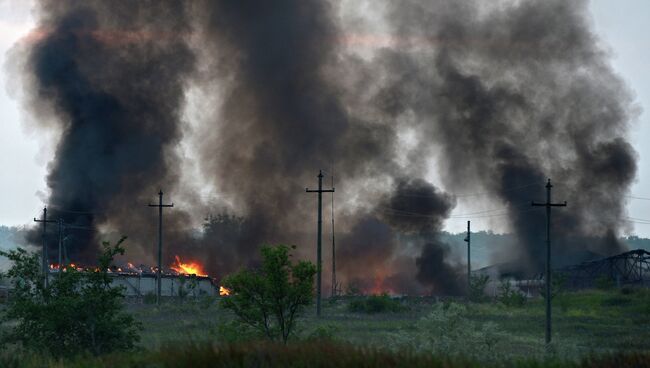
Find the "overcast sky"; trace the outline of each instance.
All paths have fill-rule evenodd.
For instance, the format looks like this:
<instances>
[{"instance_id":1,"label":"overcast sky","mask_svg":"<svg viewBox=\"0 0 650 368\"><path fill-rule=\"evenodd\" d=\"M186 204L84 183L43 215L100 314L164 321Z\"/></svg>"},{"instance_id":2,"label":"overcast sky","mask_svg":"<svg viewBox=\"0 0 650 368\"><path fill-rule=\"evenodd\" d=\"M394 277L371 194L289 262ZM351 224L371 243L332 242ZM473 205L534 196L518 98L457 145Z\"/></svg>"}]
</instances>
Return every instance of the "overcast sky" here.
<instances>
[{"instance_id":1,"label":"overcast sky","mask_svg":"<svg viewBox=\"0 0 650 368\"><path fill-rule=\"evenodd\" d=\"M27 114L21 109L19 84L9 71L7 64L7 54L13 45L33 27L34 21L30 13L30 0L0 0L0 78L0 168L3 174L0 183L0 225L21 225L29 223L43 205L45 186L46 167L53 148L50 143L53 139L27 128ZM614 68L634 92L641 112L633 127L631 140L639 155L637 183L632 187L632 196L650 198L650 141L650 111L650 85L650 71L647 66L650 59L650 39L647 35L650 16L650 0L592 0L590 7L596 32L601 38L604 47L611 51L611 61ZM650 219L650 200L630 198L628 206L629 217ZM650 238L650 225L634 223L634 234ZM462 231L465 225L459 221L446 224L449 231ZM487 224L478 223L478 228L487 228ZM463 213L463 207L455 210Z\"/></svg>"}]
</instances>

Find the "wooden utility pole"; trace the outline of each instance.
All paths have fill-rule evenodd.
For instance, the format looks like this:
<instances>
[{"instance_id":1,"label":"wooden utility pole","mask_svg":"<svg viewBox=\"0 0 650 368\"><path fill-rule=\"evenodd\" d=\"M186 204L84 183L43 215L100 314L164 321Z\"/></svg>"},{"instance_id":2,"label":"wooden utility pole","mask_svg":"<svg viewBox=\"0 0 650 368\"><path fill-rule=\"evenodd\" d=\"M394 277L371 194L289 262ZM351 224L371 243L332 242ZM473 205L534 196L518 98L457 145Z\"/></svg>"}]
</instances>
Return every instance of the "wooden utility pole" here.
<instances>
[{"instance_id":1,"label":"wooden utility pole","mask_svg":"<svg viewBox=\"0 0 650 368\"><path fill-rule=\"evenodd\" d=\"M162 259L162 225L163 207L172 207L175 205L172 203L168 205L163 204L163 193L161 189L159 192L159 204L149 204L148 207L158 207L159 211L158 242L158 256L157 273L156 277L157 281L157 288L156 301L157 305L160 305L161 293L161 281Z\"/></svg>"},{"instance_id":2,"label":"wooden utility pole","mask_svg":"<svg viewBox=\"0 0 650 368\"><path fill-rule=\"evenodd\" d=\"M337 294L336 268L336 253L335 238L334 215L334 192L330 195L332 196L331 209L331 217L332 229L331 227L332 235L332 289L331 296L336 298ZM332 174L331 183L333 189L334 186L334 178Z\"/></svg>"},{"instance_id":3,"label":"wooden utility pole","mask_svg":"<svg viewBox=\"0 0 650 368\"><path fill-rule=\"evenodd\" d=\"M48 277L49 273L49 263L47 242L46 227L47 223L54 223L58 221L52 220L47 220L47 207L44 207L43 212L43 216L42 220L34 219L35 222L39 222L43 224L42 227L42 238L43 242L42 249L42 270L44 279L43 284L46 289L49 283Z\"/></svg>"},{"instance_id":4,"label":"wooden utility pole","mask_svg":"<svg viewBox=\"0 0 650 368\"><path fill-rule=\"evenodd\" d=\"M63 233L63 219L59 218L58 221L58 262L59 272L62 272L62 253Z\"/></svg>"},{"instance_id":5,"label":"wooden utility pole","mask_svg":"<svg viewBox=\"0 0 650 368\"><path fill-rule=\"evenodd\" d=\"M546 244L547 242L546 257L545 284L546 308L546 324L545 341L547 345L551 342L551 266L551 239L550 235L551 213L551 207L563 207L567 206L567 202L561 203L551 203L551 192L552 184L549 178L546 186L547 192L547 196L546 203L542 203L532 202L532 206L542 206L546 207Z\"/></svg>"},{"instance_id":6,"label":"wooden utility pole","mask_svg":"<svg viewBox=\"0 0 650 368\"><path fill-rule=\"evenodd\" d=\"M467 224L467 234L465 239L463 240L468 243L467 244L467 294L468 300L470 299L471 295L471 267L470 248L470 244L471 240L470 235L471 235L470 226L470 222L468 219Z\"/></svg>"},{"instance_id":7,"label":"wooden utility pole","mask_svg":"<svg viewBox=\"0 0 650 368\"><path fill-rule=\"evenodd\" d=\"M317 227L317 304L317 316L321 316L321 298L322 276L322 193L327 192L334 192L334 188L327 190L322 190L322 181L323 177L322 170L319 170L318 179L318 190L310 190L306 187L306 192L313 192L318 193L318 204Z\"/></svg>"}]
</instances>

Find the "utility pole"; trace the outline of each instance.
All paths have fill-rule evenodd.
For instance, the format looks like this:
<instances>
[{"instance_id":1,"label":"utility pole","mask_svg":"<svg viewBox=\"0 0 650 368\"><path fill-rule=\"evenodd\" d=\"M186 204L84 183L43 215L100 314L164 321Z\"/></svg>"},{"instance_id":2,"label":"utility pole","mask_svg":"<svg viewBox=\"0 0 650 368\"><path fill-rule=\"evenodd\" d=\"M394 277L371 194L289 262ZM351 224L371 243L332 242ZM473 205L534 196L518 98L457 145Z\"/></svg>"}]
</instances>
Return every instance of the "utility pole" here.
<instances>
[{"instance_id":1,"label":"utility pole","mask_svg":"<svg viewBox=\"0 0 650 368\"><path fill-rule=\"evenodd\" d=\"M43 212L43 216L42 220L34 219L35 222L39 222L43 224L42 227L42 237L43 241L42 250L42 268L44 280L44 287L47 288L49 282L48 278L49 272L49 266L47 241L46 230L46 226L48 222L53 223L57 221L53 220L47 220L47 207L44 207Z\"/></svg>"},{"instance_id":2,"label":"utility pole","mask_svg":"<svg viewBox=\"0 0 650 368\"><path fill-rule=\"evenodd\" d=\"M335 238L334 215L334 191L331 195L332 197L331 209L332 235L332 289L331 296L336 298L337 294L336 268L336 257ZM332 179L331 183L332 189L334 186L334 178L332 174L331 180Z\"/></svg>"},{"instance_id":3,"label":"utility pole","mask_svg":"<svg viewBox=\"0 0 650 368\"><path fill-rule=\"evenodd\" d=\"M322 170L319 170L318 179L318 190L310 190L306 187L306 192L313 192L318 193L317 239L317 308L317 316L320 317L321 313L321 302L322 272L322 193L327 192L334 192L334 188L327 190L322 190L322 181L323 177Z\"/></svg>"},{"instance_id":4,"label":"utility pole","mask_svg":"<svg viewBox=\"0 0 650 368\"><path fill-rule=\"evenodd\" d=\"M58 222L58 262L59 272L62 272L62 252L63 232L63 219L59 217Z\"/></svg>"},{"instance_id":5,"label":"utility pole","mask_svg":"<svg viewBox=\"0 0 650 368\"><path fill-rule=\"evenodd\" d=\"M551 343L551 239L550 235L551 213L551 207L563 207L567 206L567 202L561 203L551 203L551 188L553 187L549 178L546 186L547 192L547 196L546 203L542 203L532 202L532 206L542 206L546 207L546 244L547 242L546 257L545 284L546 308L546 322L545 341L547 345Z\"/></svg>"},{"instance_id":6,"label":"utility pole","mask_svg":"<svg viewBox=\"0 0 650 368\"><path fill-rule=\"evenodd\" d=\"M470 226L470 222L468 219L467 224L467 234L465 239L463 240L468 243L467 244L467 292L468 300L470 299L471 295L471 267L470 248L470 244L471 240L470 235L471 235Z\"/></svg>"},{"instance_id":7,"label":"utility pole","mask_svg":"<svg viewBox=\"0 0 650 368\"><path fill-rule=\"evenodd\" d=\"M148 207L158 207L159 211L158 242L158 252L157 277L157 290L156 301L157 305L160 305L161 291L161 280L162 258L162 225L163 207L172 207L175 205L172 203L168 205L163 204L163 193L161 189L159 192L159 204L149 204Z\"/></svg>"}]
</instances>

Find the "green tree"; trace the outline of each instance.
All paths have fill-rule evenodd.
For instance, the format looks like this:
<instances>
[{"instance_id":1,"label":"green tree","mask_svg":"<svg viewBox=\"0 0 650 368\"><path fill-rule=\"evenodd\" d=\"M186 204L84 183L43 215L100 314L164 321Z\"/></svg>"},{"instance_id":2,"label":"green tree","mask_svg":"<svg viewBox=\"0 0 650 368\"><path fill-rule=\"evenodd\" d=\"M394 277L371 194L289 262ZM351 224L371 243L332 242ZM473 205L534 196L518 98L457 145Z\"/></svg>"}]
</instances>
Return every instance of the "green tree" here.
<instances>
[{"instance_id":1,"label":"green tree","mask_svg":"<svg viewBox=\"0 0 650 368\"><path fill-rule=\"evenodd\" d=\"M133 348L139 338L138 331L140 324L123 311L123 289L111 287L111 277L107 273L115 255L125 253L121 245L126 238L122 238L117 244L103 243L103 250L96 269L79 271L70 266L52 276L47 288L43 284L43 276L40 268L39 253L29 253L23 249L0 251L0 255L8 258L13 264L7 273L1 276L8 278L13 286L12 294L1 320L10 323L13 327L1 337L3 343L17 343L28 349L41 351L45 350L54 356L64 356L87 352L97 355L117 350L127 350Z\"/></svg>"},{"instance_id":2,"label":"green tree","mask_svg":"<svg viewBox=\"0 0 650 368\"><path fill-rule=\"evenodd\" d=\"M313 290L314 278L316 271L315 265L307 261L300 261L294 264L290 260L289 247L285 245L265 246L261 248L262 262L261 268L257 270L243 270L225 277L222 281L223 285L231 291L231 295L222 300L223 306L233 311L240 321L254 328L271 340L282 340L285 344L295 327L296 319L306 306L312 303L314 294Z\"/></svg>"}]
</instances>

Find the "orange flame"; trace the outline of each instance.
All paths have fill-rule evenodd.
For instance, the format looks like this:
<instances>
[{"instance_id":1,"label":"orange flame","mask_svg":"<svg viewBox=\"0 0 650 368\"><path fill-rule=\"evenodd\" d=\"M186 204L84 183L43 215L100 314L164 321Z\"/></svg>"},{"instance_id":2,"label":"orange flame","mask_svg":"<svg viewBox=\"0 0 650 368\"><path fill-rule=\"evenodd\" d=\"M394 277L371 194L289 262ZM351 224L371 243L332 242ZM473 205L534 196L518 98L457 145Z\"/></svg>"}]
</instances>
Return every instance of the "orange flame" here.
<instances>
[{"instance_id":1,"label":"orange flame","mask_svg":"<svg viewBox=\"0 0 650 368\"><path fill-rule=\"evenodd\" d=\"M175 258L176 262L170 266L171 269L181 274L201 276L208 276L203 270L203 266L196 262L182 263L178 255L176 255Z\"/></svg>"},{"instance_id":2,"label":"orange flame","mask_svg":"<svg viewBox=\"0 0 650 368\"><path fill-rule=\"evenodd\" d=\"M219 291L219 295L222 296L229 296L231 294L231 290L228 290L230 289L223 287L225 286L220 286Z\"/></svg>"}]
</instances>

